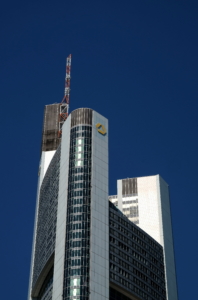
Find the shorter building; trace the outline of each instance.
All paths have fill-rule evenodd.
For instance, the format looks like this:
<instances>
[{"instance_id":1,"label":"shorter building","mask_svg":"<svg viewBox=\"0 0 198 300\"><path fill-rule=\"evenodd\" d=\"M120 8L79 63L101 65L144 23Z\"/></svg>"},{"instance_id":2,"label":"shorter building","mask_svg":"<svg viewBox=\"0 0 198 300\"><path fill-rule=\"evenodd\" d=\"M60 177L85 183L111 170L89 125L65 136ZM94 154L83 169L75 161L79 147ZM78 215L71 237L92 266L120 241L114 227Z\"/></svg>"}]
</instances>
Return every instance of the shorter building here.
<instances>
[{"instance_id":1,"label":"shorter building","mask_svg":"<svg viewBox=\"0 0 198 300\"><path fill-rule=\"evenodd\" d=\"M171 213L170 209L169 188L168 184L163 179L160 175L153 175L155 176L150 176L122 179L117 181L117 195L109 196L109 200L130 220L136 224L160 244L162 245L164 252L165 274L166 281L167 299L172 300L177 300L177 289L173 242L172 231Z\"/></svg>"},{"instance_id":2,"label":"shorter building","mask_svg":"<svg viewBox=\"0 0 198 300\"><path fill-rule=\"evenodd\" d=\"M109 201L109 229L110 239L109 243L110 277L110 300L116 300L120 299L127 300L131 299L158 300L156 299L165 300L166 298L166 293L163 251L163 247L151 237L132 222L117 208Z\"/></svg>"}]
</instances>

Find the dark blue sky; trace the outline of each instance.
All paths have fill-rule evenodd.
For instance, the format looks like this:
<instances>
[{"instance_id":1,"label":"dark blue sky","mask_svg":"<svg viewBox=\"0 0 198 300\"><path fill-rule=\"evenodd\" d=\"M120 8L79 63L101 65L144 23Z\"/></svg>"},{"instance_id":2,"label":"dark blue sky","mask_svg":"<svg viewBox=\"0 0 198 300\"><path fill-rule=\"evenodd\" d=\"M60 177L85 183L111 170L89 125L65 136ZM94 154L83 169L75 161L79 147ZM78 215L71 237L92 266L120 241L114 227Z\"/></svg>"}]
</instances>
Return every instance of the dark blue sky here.
<instances>
[{"instance_id":1,"label":"dark blue sky","mask_svg":"<svg viewBox=\"0 0 198 300\"><path fill-rule=\"evenodd\" d=\"M197 163L198 144L197 140L198 54L198 2L189 0L165 0L81 1L28 1L28 0L2 2L0 12L0 85L1 107L0 113L1 129L1 177L0 228L1 232L0 265L1 299L18 300L27 298L38 168L41 138L43 111L44 105L62 101L64 87L65 57L72 52L71 102L70 111L80 107L91 107L109 119L110 194L116 194L116 180L122 178L160 174L170 185L170 190L179 296L180 300L197 299L197 278L198 256L197 188L198 184Z\"/></svg>"}]
</instances>

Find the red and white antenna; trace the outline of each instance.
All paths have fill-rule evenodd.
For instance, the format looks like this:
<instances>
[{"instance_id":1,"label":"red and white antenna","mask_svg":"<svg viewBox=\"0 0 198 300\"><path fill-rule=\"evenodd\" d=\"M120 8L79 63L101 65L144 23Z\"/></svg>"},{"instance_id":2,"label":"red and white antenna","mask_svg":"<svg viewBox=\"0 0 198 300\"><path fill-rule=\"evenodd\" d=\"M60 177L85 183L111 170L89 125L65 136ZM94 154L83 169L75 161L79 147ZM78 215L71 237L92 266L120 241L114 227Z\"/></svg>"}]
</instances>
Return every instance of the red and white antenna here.
<instances>
[{"instance_id":1,"label":"red and white antenna","mask_svg":"<svg viewBox=\"0 0 198 300\"><path fill-rule=\"evenodd\" d=\"M64 96L60 105L60 111L59 122L59 126L58 137L61 138L62 132L62 127L68 116L69 112L69 108L70 92L70 84L71 74L70 76L71 70L71 54L67 57L66 62L66 70L65 83Z\"/></svg>"}]
</instances>

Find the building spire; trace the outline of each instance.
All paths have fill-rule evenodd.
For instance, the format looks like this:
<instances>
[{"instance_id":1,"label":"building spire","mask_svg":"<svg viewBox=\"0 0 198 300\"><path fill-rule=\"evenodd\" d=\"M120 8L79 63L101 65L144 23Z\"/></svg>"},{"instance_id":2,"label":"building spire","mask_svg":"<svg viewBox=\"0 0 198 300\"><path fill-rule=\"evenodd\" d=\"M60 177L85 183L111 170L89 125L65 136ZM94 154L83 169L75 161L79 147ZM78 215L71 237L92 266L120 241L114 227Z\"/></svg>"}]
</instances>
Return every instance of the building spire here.
<instances>
[{"instance_id":1,"label":"building spire","mask_svg":"<svg viewBox=\"0 0 198 300\"><path fill-rule=\"evenodd\" d=\"M70 91L71 67L71 54L67 57L66 62L66 70L65 83L64 96L60 105L59 125L58 137L61 138L62 132L62 127L68 116L69 112L70 95Z\"/></svg>"}]
</instances>

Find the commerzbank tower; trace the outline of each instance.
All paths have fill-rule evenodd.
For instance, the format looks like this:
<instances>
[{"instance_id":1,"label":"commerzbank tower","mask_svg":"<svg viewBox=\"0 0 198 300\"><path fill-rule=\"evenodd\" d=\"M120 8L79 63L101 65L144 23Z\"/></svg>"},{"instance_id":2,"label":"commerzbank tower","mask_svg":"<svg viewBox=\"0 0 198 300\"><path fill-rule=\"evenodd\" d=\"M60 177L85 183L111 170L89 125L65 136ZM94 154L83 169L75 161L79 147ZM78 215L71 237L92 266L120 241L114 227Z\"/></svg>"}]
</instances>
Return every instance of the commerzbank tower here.
<instances>
[{"instance_id":1,"label":"commerzbank tower","mask_svg":"<svg viewBox=\"0 0 198 300\"><path fill-rule=\"evenodd\" d=\"M110 133L108 127L108 121L104 116L89 108L79 108L68 114L70 89L71 54L67 59L66 69L65 90L63 101L59 104L46 105L44 112L41 154L39 168L34 231L29 287L28 300L141 300L177 300L177 289L171 219L169 192L168 184L158 175L121 179L117 180L117 195L109 195L108 138ZM128 170L129 177L132 170Z\"/></svg>"}]
</instances>

